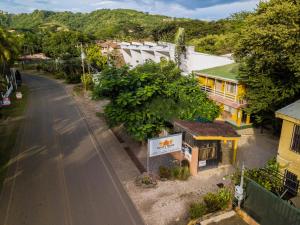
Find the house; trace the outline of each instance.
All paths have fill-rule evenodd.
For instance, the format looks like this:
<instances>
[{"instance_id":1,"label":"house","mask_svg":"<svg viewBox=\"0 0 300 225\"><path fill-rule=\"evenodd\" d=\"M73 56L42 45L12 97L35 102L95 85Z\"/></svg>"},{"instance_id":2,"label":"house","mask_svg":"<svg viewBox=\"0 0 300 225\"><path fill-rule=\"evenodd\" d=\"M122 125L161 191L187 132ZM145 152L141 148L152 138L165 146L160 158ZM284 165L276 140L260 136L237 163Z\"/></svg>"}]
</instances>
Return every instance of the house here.
<instances>
[{"instance_id":1,"label":"house","mask_svg":"<svg viewBox=\"0 0 300 225\"><path fill-rule=\"evenodd\" d=\"M194 71L195 75L198 77L200 86L203 91L207 92L209 97L213 100L221 107L222 111L220 118L228 122L237 127L246 127L251 125L250 120L250 115L246 114L243 110L247 104L244 98L245 91L245 87L237 80L238 70L238 63L233 63L225 65L207 69Z\"/></svg>"},{"instance_id":2,"label":"house","mask_svg":"<svg viewBox=\"0 0 300 225\"><path fill-rule=\"evenodd\" d=\"M206 123L193 121L189 121L175 120L173 124L174 128L174 132L183 134L183 153L174 153L172 157L182 160L182 155L189 161L190 169L190 174L195 175L200 171L211 168L216 167L220 165L225 165L234 164L236 160L238 141L240 139L240 135L234 130L232 126L227 123L223 121L207 122Z\"/></svg>"},{"instance_id":3,"label":"house","mask_svg":"<svg viewBox=\"0 0 300 225\"><path fill-rule=\"evenodd\" d=\"M286 182L291 183L288 185L293 187L297 190L299 186L300 172L300 99L295 102L275 112L276 117L282 119L283 121L282 127L277 156L277 160L281 168L285 175Z\"/></svg>"},{"instance_id":4,"label":"house","mask_svg":"<svg viewBox=\"0 0 300 225\"><path fill-rule=\"evenodd\" d=\"M140 65L144 63L148 60L151 60L159 64L162 58L169 60L175 61L175 44L164 42L157 42L159 43L151 42L130 42L121 42L120 45L123 56L126 64L128 64L133 67ZM224 56L218 56L201 53L195 51L193 46L186 46L186 55L181 57L181 64L180 66L183 74L188 74L195 70L199 70L230 64L234 62L230 57Z\"/></svg>"},{"instance_id":5,"label":"house","mask_svg":"<svg viewBox=\"0 0 300 225\"><path fill-rule=\"evenodd\" d=\"M119 44L118 43L114 41L109 40L104 42L102 41L96 41L96 44L101 47L101 52L103 55L107 55L112 53L112 52L117 50L117 52L120 48Z\"/></svg>"}]
</instances>

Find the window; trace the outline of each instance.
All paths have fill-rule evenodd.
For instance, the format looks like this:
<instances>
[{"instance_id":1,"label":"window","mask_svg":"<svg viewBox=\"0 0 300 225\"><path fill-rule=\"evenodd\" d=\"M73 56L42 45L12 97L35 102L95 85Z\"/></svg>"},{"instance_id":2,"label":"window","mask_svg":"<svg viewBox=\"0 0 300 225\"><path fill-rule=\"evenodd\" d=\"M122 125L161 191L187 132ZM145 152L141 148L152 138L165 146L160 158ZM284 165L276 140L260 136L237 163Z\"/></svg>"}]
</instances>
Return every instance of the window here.
<instances>
[{"instance_id":1,"label":"window","mask_svg":"<svg viewBox=\"0 0 300 225\"><path fill-rule=\"evenodd\" d=\"M227 83L226 87L226 91L229 93L235 94L236 92L236 84L232 83Z\"/></svg>"},{"instance_id":2,"label":"window","mask_svg":"<svg viewBox=\"0 0 300 225\"><path fill-rule=\"evenodd\" d=\"M298 192L299 185L299 181L297 175L289 171L290 170L285 170L284 179L284 186L287 191L294 196L296 196Z\"/></svg>"},{"instance_id":3,"label":"window","mask_svg":"<svg viewBox=\"0 0 300 225\"><path fill-rule=\"evenodd\" d=\"M203 145L199 150L199 156L198 156L200 161L205 160L216 159L217 157L217 147L215 143L208 143L210 144Z\"/></svg>"},{"instance_id":4,"label":"window","mask_svg":"<svg viewBox=\"0 0 300 225\"><path fill-rule=\"evenodd\" d=\"M294 127L292 141L291 146L291 150L295 152L300 153L300 127L299 125L295 125Z\"/></svg>"}]
</instances>

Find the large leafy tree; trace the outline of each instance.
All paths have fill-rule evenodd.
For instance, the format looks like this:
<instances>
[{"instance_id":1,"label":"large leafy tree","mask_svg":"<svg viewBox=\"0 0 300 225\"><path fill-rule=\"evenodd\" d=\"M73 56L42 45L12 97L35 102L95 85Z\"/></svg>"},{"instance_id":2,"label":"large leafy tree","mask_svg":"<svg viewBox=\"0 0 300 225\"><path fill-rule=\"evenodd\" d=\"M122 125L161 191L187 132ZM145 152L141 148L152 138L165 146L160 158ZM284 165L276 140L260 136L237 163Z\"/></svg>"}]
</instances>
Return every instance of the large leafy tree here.
<instances>
[{"instance_id":1,"label":"large leafy tree","mask_svg":"<svg viewBox=\"0 0 300 225\"><path fill-rule=\"evenodd\" d=\"M102 70L107 63L107 57L103 55L102 56L101 49L98 45L90 45L86 50L86 54L87 58L86 59L87 61L90 65L98 70Z\"/></svg>"},{"instance_id":2,"label":"large leafy tree","mask_svg":"<svg viewBox=\"0 0 300 225\"><path fill-rule=\"evenodd\" d=\"M43 51L49 56L53 58L56 58L67 59L80 56L80 48L78 48L79 43L84 43L89 41L88 37L79 32L75 31L60 31L52 33L51 33L43 39Z\"/></svg>"},{"instance_id":3,"label":"large leafy tree","mask_svg":"<svg viewBox=\"0 0 300 225\"><path fill-rule=\"evenodd\" d=\"M262 124L265 120L274 118L274 111L281 107L290 103L300 97L300 41L299 43L300 33L299 27L300 21L300 11L299 2L295 0L271 0L267 2L261 2L254 15L246 17L246 25L242 30L234 53L241 62L240 73L240 79L245 85L247 89L246 95L249 105L247 109L248 112L254 114L257 122Z\"/></svg>"},{"instance_id":4,"label":"large leafy tree","mask_svg":"<svg viewBox=\"0 0 300 225\"><path fill-rule=\"evenodd\" d=\"M193 120L197 118L205 118L209 120L214 120L219 114L219 107L207 98L206 94L200 90L197 80L192 76L182 76L180 71L174 62L163 61L159 64L150 61L131 70L127 67L117 68L112 67L104 69L99 77L99 81L94 90L95 97L108 97L111 101L109 105L105 108L105 113L112 126L123 124L127 131L133 135L136 139L141 140L151 137L156 136L171 120L176 118L188 120Z\"/></svg>"}]
</instances>

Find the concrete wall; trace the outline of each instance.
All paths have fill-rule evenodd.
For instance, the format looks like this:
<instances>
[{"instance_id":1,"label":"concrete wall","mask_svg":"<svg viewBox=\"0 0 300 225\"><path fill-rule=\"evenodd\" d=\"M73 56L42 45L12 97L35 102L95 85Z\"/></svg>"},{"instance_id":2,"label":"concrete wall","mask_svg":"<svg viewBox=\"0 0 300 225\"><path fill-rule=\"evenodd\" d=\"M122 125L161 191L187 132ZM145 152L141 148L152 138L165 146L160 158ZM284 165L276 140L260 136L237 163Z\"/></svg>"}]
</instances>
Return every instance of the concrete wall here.
<instances>
[{"instance_id":1,"label":"concrete wall","mask_svg":"<svg viewBox=\"0 0 300 225\"><path fill-rule=\"evenodd\" d=\"M294 152L290 150L290 148L292 140L293 131L295 123L291 122L287 120L283 120L281 135L278 149L278 153L277 160L284 170L286 169L295 174L299 177L297 178L300 179L300 154ZM298 124L299 126L300 124L300 120Z\"/></svg>"},{"instance_id":2,"label":"concrete wall","mask_svg":"<svg viewBox=\"0 0 300 225\"><path fill-rule=\"evenodd\" d=\"M171 43L166 43L162 42L156 43L150 42L140 43L134 42L130 43L122 42L120 44L122 51L121 51L124 57L125 63L130 65L134 67L139 64L143 64L148 58L156 62L160 62L161 56L169 60L175 61L175 45ZM184 74L188 74L195 70L207 69L213 67L220 66L233 63L234 61L227 57L211 55L195 52L193 46L187 46L186 59L182 60L183 64L181 68ZM128 54L129 51L132 54ZM141 54L137 54L138 51Z\"/></svg>"},{"instance_id":3,"label":"concrete wall","mask_svg":"<svg viewBox=\"0 0 300 225\"><path fill-rule=\"evenodd\" d=\"M234 61L233 60L226 57L211 55L206 54L202 53L195 52L192 50L189 51L187 55L187 61L188 63L187 68L188 66L188 71L186 72L190 73L193 71L197 70L201 70L225 65L234 63Z\"/></svg>"}]
</instances>

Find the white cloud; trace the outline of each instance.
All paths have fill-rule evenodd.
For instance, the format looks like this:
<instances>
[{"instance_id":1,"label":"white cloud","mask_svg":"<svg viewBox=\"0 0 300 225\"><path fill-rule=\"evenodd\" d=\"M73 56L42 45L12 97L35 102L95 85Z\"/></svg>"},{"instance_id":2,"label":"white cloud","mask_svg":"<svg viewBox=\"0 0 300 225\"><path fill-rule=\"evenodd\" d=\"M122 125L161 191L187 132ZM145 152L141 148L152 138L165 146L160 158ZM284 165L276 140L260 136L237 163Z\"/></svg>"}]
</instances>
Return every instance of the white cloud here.
<instances>
[{"instance_id":1,"label":"white cloud","mask_svg":"<svg viewBox=\"0 0 300 225\"><path fill-rule=\"evenodd\" d=\"M129 8L154 14L160 14L169 16L174 17L181 17L202 19L209 20L217 19L227 17L234 13L241 11L250 11L254 9L259 2L259 0L253 0L238 2L231 3L227 4L215 5L210 7L190 9L183 6L177 3L166 3L162 1L158 1L144 0L140 1L128 0L121 1L115 0L105 0L92 4L98 6L97 9L106 8L110 8L114 9L119 8Z\"/></svg>"}]
</instances>

